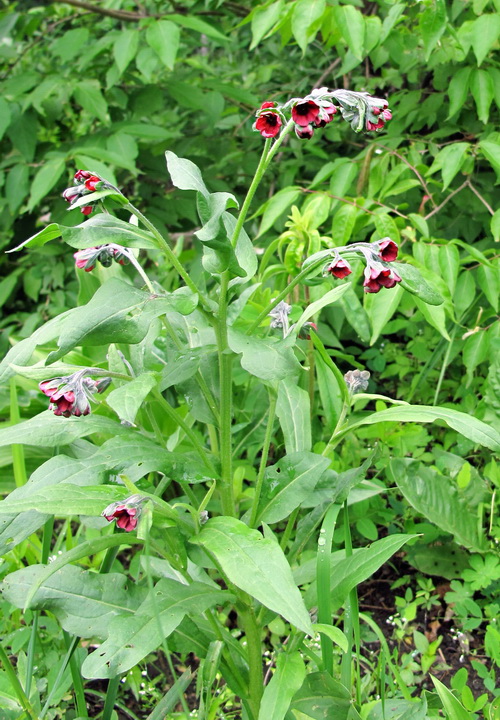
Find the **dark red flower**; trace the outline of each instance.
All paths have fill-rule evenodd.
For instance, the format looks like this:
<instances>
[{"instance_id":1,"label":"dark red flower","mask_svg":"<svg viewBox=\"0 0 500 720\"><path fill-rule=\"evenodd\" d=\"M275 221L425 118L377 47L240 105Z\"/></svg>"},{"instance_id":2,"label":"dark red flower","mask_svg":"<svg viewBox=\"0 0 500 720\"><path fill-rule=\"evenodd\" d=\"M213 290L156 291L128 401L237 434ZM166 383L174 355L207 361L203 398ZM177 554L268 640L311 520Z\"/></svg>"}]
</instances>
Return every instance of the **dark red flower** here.
<instances>
[{"instance_id":1,"label":"dark red flower","mask_svg":"<svg viewBox=\"0 0 500 720\"><path fill-rule=\"evenodd\" d=\"M378 118L377 122L373 122L373 121L367 118L366 121L366 130L371 131L377 130L383 128L386 122L392 119L392 112L388 108L386 103L383 108L375 107L370 108L371 115Z\"/></svg>"},{"instance_id":2,"label":"dark red flower","mask_svg":"<svg viewBox=\"0 0 500 720\"><path fill-rule=\"evenodd\" d=\"M80 207L81 213L87 216L91 214L93 210L93 206L89 205L88 205Z\"/></svg>"},{"instance_id":3,"label":"dark red flower","mask_svg":"<svg viewBox=\"0 0 500 720\"><path fill-rule=\"evenodd\" d=\"M85 180L88 178L92 177L92 173L88 171L84 170L79 170L75 173L74 178L75 180L80 182Z\"/></svg>"},{"instance_id":4,"label":"dark red flower","mask_svg":"<svg viewBox=\"0 0 500 720\"><path fill-rule=\"evenodd\" d=\"M119 504L110 515L106 514L104 510L103 516L110 522L115 519L118 527L128 532L135 530L138 520L137 516L138 512L138 508L129 508L123 504Z\"/></svg>"},{"instance_id":5,"label":"dark red flower","mask_svg":"<svg viewBox=\"0 0 500 720\"><path fill-rule=\"evenodd\" d=\"M311 123L315 122L320 112L320 107L312 99L307 101L299 102L294 105L291 112L292 118L296 124L303 127L307 126Z\"/></svg>"},{"instance_id":6,"label":"dark red flower","mask_svg":"<svg viewBox=\"0 0 500 720\"><path fill-rule=\"evenodd\" d=\"M391 262L397 259L398 251L398 246L395 242L388 238L387 238L379 242L379 255L382 260L386 262Z\"/></svg>"},{"instance_id":7,"label":"dark red flower","mask_svg":"<svg viewBox=\"0 0 500 720\"><path fill-rule=\"evenodd\" d=\"M303 126L295 125L295 132L296 136L300 139L311 139L314 133L314 129L312 125Z\"/></svg>"},{"instance_id":8,"label":"dark red flower","mask_svg":"<svg viewBox=\"0 0 500 720\"><path fill-rule=\"evenodd\" d=\"M261 109L271 108L274 108L276 105L276 103L272 101L267 101L263 103L262 102Z\"/></svg>"},{"instance_id":9,"label":"dark red flower","mask_svg":"<svg viewBox=\"0 0 500 720\"><path fill-rule=\"evenodd\" d=\"M366 293L377 293L384 287L389 289L395 286L402 279L391 269L386 269L382 266L376 266L374 265L365 269L365 280L363 284Z\"/></svg>"},{"instance_id":10,"label":"dark red flower","mask_svg":"<svg viewBox=\"0 0 500 720\"><path fill-rule=\"evenodd\" d=\"M326 271L334 276L339 279L343 279L353 272L348 262L341 258L337 258L339 259L333 261Z\"/></svg>"},{"instance_id":11,"label":"dark red flower","mask_svg":"<svg viewBox=\"0 0 500 720\"><path fill-rule=\"evenodd\" d=\"M332 104L328 105L324 105L321 107L319 116L316 118L315 123L316 127L323 127L330 123L337 112L337 107Z\"/></svg>"},{"instance_id":12,"label":"dark red flower","mask_svg":"<svg viewBox=\"0 0 500 720\"><path fill-rule=\"evenodd\" d=\"M85 187L88 191L93 192L96 190L96 185L101 182L101 178L98 177L98 176L92 175L85 182Z\"/></svg>"},{"instance_id":13,"label":"dark red flower","mask_svg":"<svg viewBox=\"0 0 500 720\"><path fill-rule=\"evenodd\" d=\"M280 115L276 112L265 112L260 114L254 125L254 129L260 132L261 135L266 138L273 138L279 133L282 125L282 121ZM270 103L264 103L262 107L270 105Z\"/></svg>"}]
</instances>

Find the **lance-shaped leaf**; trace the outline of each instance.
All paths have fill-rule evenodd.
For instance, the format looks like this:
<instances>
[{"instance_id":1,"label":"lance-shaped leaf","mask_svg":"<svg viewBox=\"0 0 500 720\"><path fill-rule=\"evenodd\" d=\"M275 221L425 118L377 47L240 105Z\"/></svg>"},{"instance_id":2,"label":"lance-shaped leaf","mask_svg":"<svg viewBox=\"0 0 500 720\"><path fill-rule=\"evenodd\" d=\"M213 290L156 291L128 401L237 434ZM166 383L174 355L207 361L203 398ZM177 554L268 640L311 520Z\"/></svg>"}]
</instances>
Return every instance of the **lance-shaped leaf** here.
<instances>
[{"instance_id":1,"label":"lance-shaped leaf","mask_svg":"<svg viewBox=\"0 0 500 720\"><path fill-rule=\"evenodd\" d=\"M259 531L251 529L238 519L230 517L211 518L200 533L191 541L201 545L212 554L230 581L270 609L280 614L302 631L311 634L312 626L301 595L294 581L290 567L281 548L273 539L263 537Z\"/></svg>"},{"instance_id":2,"label":"lance-shaped leaf","mask_svg":"<svg viewBox=\"0 0 500 720\"><path fill-rule=\"evenodd\" d=\"M205 185L199 168L190 160L183 158L179 158L176 154L171 151L166 151L165 154L167 166L169 172L174 186L183 190L193 190L198 192L207 197L209 193Z\"/></svg>"},{"instance_id":3,"label":"lance-shaped leaf","mask_svg":"<svg viewBox=\"0 0 500 720\"><path fill-rule=\"evenodd\" d=\"M99 517L106 506L115 501L121 501L131 494L125 487L116 485L87 486L85 487L73 485L69 483L64 483L59 485L42 488L24 497L7 498L0 503L0 514L12 514L35 510L42 513L63 517L70 517L74 515L85 515Z\"/></svg>"},{"instance_id":4,"label":"lance-shaped leaf","mask_svg":"<svg viewBox=\"0 0 500 720\"><path fill-rule=\"evenodd\" d=\"M53 612L66 631L85 638L97 637L103 639L107 637L111 618L122 615L130 619L135 609L140 605L147 591L133 583L124 575L116 573L102 574L83 570L73 565L67 565L55 572L37 592L31 608ZM46 565L34 565L9 574L1 585L2 596L16 607L23 608L28 593L33 584L45 571Z\"/></svg>"},{"instance_id":5,"label":"lance-shaped leaf","mask_svg":"<svg viewBox=\"0 0 500 720\"><path fill-rule=\"evenodd\" d=\"M157 381L153 373L144 373L118 388L111 391L106 400L109 406L116 412L120 419L134 424L137 413L148 394L155 386Z\"/></svg>"},{"instance_id":6,"label":"lance-shaped leaf","mask_svg":"<svg viewBox=\"0 0 500 720\"><path fill-rule=\"evenodd\" d=\"M291 708L297 711L306 718L316 720L348 720L351 703L350 692L339 682L335 680L326 672L316 672L306 675L301 689L294 696Z\"/></svg>"},{"instance_id":7,"label":"lance-shaped leaf","mask_svg":"<svg viewBox=\"0 0 500 720\"><path fill-rule=\"evenodd\" d=\"M100 345L112 343L138 343L147 335L152 319L172 310L185 314L192 312L197 305L197 296L192 294L186 287L164 296L154 296L116 278L112 278L99 288L88 304L69 311L61 328L58 340L59 350L50 353L47 359L47 364L54 362L83 342L87 345Z\"/></svg>"},{"instance_id":8,"label":"lance-shaped leaf","mask_svg":"<svg viewBox=\"0 0 500 720\"><path fill-rule=\"evenodd\" d=\"M115 618L110 622L108 638L96 651L87 657L82 666L82 674L88 678L110 678L126 672L142 660L145 656L159 647L164 639L174 631L186 615L202 613L211 606L225 602L231 596L223 591L211 589L207 584L197 583L185 585L170 579L162 579L148 595L142 604L132 616Z\"/></svg>"},{"instance_id":9,"label":"lance-shaped leaf","mask_svg":"<svg viewBox=\"0 0 500 720\"><path fill-rule=\"evenodd\" d=\"M279 385L276 412L284 437L287 454L303 451L310 451L312 446L310 415L311 411L309 394L297 385L296 379L287 376Z\"/></svg>"},{"instance_id":10,"label":"lance-shaped leaf","mask_svg":"<svg viewBox=\"0 0 500 720\"><path fill-rule=\"evenodd\" d=\"M296 651L291 653L280 653L277 658L276 669L269 683L266 687L263 695L259 713L258 720L283 720L289 708L292 699L295 693L302 685L305 675L305 666L300 653Z\"/></svg>"},{"instance_id":11,"label":"lance-shaped leaf","mask_svg":"<svg viewBox=\"0 0 500 720\"><path fill-rule=\"evenodd\" d=\"M438 290L427 281L416 267L407 263L392 262L391 266L402 279L401 286L409 292L417 297L424 302L431 305L440 305L445 301Z\"/></svg>"},{"instance_id":12,"label":"lance-shaped leaf","mask_svg":"<svg viewBox=\"0 0 500 720\"><path fill-rule=\"evenodd\" d=\"M263 521L269 523L275 523L287 517L290 513L310 496L330 462L326 457L309 452L297 452L287 455L272 466L266 468L260 501L258 517Z\"/></svg>"},{"instance_id":13,"label":"lance-shaped leaf","mask_svg":"<svg viewBox=\"0 0 500 720\"><path fill-rule=\"evenodd\" d=\"M76 249L83 249L110 243L113 243L132 248L157 249L157 244L152 235L148 232L128 222L118 219L107 213L101 213L90 217L84 222L73 227L60 226L62 238L67 244Z\"/></svg>"},{"instance_id":14,"label":"lance-shaped leaf","mask_svg":"<svg viewBox=\"0 0 500 720\"><path fill-rule=\"evenodd\" d=\"M233 352L242 354L241 366L251 374L264 380L281 380L286 377L297 373L301 368L291 346L293 339L281 341L274 338L259 338L248 336L232 328L229 331L229 345Z\"/></svg>"},{"instance_id":15,"label":"lance-shaped leaf","mask_svg":"<svg viewBox=\"0 0 500 720\"><path fill-rule=\"evenodd\" d=\"M56 416L50 411L46 411L30 419L19 423L13 426L0 428L0 447L13 444L22 444L50 448L69 444L78 438L85 437L94 433L104 433L112 435L127 435L131 432L112 419L93 414L86 416L65 418Z\"/></svg>"}]
</instances>

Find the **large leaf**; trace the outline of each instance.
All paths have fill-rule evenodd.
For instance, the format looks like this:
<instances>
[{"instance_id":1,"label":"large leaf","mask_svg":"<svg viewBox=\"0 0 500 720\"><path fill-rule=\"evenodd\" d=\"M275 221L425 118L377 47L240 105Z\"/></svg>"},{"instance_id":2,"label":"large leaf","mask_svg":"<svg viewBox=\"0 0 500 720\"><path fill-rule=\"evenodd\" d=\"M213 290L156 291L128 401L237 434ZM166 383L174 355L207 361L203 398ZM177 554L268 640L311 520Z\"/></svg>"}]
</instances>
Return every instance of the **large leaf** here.
<instances>
[{"instance_id":1,"label":"large leaf","mask_svg":"<svg viewBox=\"0 0 500 720\"><path fill-rule=\"evenodd\" d=\"M287 712L294 694L299 690L303 683L305 676L305 666L299 651L289 653L281 652L278 656L275 671L269 683L265 688L259 712L258 720L283 720Z\"/></svg>"},{"instance_id":2,"label":"large leaf","mask_svg":"<svg viewBox=\"0 0 500 720\"><path fill-rule=\"evenodd\" d=\"M290 341L280 341L275 338L260 338L248 336L230 327L229 334L229 345L232 351L242 355L241 366L251 374L264 380L281 380L286 377L297 373L301 367L293 351Z\"/></svg>"},{"instance_id":3,"label":"large leaf","mask_svg":"<svg viewBox=\"0 0 500 720\"><path fill-rule=\"evenodd\" d=\"M276 411L284 436L286 450L288 454L303 451L310 451L312 446L310 414L311 412L309 394L298 386L295 379L288 377L279 383Z\"/></svg>"},{"instance_id":4,"label":"large leaf","mask_svg":"<svg viewBox=\"0 0 500 720\"><path fill-rule=\"evenodd\" d=\"M445 30L447 20L445 0L433 0L424 10L419 13L419 24L421 36L423 40L425 51L425 58L427 62L432 52Z\"/></svg>"},{"instance_id":5,"label":"large leaf","mask_svg":"<svg viewBox=\"0 0 500 720\"><path fill-rule=\"evenodd\" d=\"M449 426L473 442L484 446L496 451L500 450L500 433L492 427L468 414L447 407L419 406L408 405L386 409L366 416L360 420L356 420L343 431L347 432L358 427L387 421L404 422L432 422L439 420L446 422Z\"/></svg>"},{"instance_id":6,"label":"large leaf","mask_svg":"<svg viewBox=\"0 0 500 720\"><path fill-rule=\"evenodd\" d=\"M292 711L297 710L302 718L311 718L315 720L348 720L349 711L351 706L350 692L339 682L335 680L326 672L317 672L306 675L301 689L295 694L292 704Z\"/></svg>"},{"instance_id":7,"label":"large leaf","mask_svg":"<svg viewBox=\"0 0 500 720\"><path fill-rule=\"evenodd\" d=\"M222 591L211 589L207 584L197 583L185 585L170 579L161 579L133 615L113 618L109 626L108 639L93 653L88 656L81 667L83 676L89 678L110 678L126 672L142 660L145 656L159 647L164 639L172 633L188 613L201 613L213 605L224 602L229 596Z\"/></svg>"},{"instance_id":8,"label":"large leaf","mask_svg":"<svg viewBox=\"0 0 500 720\"><path fill-rule=\"evenodd\" d=\"M201 173L199 169L194 163L187 159L181 158L171 151L166 151L165 154L168 170L171 176L172 182L175 187L184 190L194 190L199 192L207 197L209 193L203 181Z\"/></svg>"},{"instance_id":9,"label":"large leaf","mask_svg":"<svg viewBox=\"0 0 500 720\"><path fill-rule=\"evenodd\" d=\"M304 55L309 41L317 31L326 6L325 0L297 0L294 6L292 16L292 32Z\"/></svg>"},{"instance_id":10,"label":"large leaf","mask_svg":"<svg viewBox=\"0 0 500 720\"><path fill-rule=\"evenodd\" d=\"M157 244L150 233L132 224L114 217L107 213L99 213L82 223L72 227L59 226L63 240L69 245L77 249L83 249L109 243L113 243L132 248L157 249ZM26 245L31 245L33 241L26 241Z\"/></svg>"},{"instance_id":11,"label":"large leaf","mask_svg":"<svg viewBox=\"0 0 500 720\"><path fill-rule=\"evenodd\" d=\"M226 517L217 517L209 520L192 542L199 544L212 554L230 581L270 609L280 614L302 631L311 634L312 629L310 620L299 590L295 584L290 567L281 548L274 540L263 537L259 531L252 529L236 518Z\"/></svg>"},{"instance_id":12,"label":"large leaf","mask_svg":"<svg viewBox=\"0 0 500 720\"><path fill-rule=\"evenodd\" d=\"M297 507L306 501L330 463L326 457L309 452L295 452L282 457L275 465L267 467L265 474L259 505L258 519L268 523L275 523L285 518Z\"/></svg>"},{"instance_id":13,"label":"large leaf","mask_svg":"<svg viewBox=\"0 0 500 720\"><path fill-rule=\"evenodd\" d=\"M9 427L0 427L0 447L13 444L23 444L41 447L55 447L69 444L78 438L85 437L94 433L104 433L112 435L129 433L128 430L112 419L93 414L86 416L65 418L56 416L50 411L46 411L30 419Z\"/></svg>"},{"instance_id":14,"label":"large leaf","mask_svg":"<svg viewBox=\"0 0 500 720\"><path fill-rule=\"evenodd\" d=\"M168 20L160 19L151 23L146 30L146 40L148 44L155 52L163 63L168 69L173 70L179 45L180 37L180 29L178 25Z\"/></svg>"},{"instance_id":15,"label":"large leaf","mask_svg":"<svg viewBox=\"0 0 500 720\"><path fill-rule=\"evenodd\" d=\"M428 520L446 532L451 533L461 545L480 552L484 551L487 546L485 539L478 531L477 517L473 511L460 496L456 484L451 484L449 479L431 468L407 458L392 460L389 467L392 477L408 502L414 508Z\"/></svg>"},{"instance_id":16,"label":"large leaf","mask_svg":"<svg viewBox=\"0 0 500 720\"><path fill-rule=\"evenodd\" d=\"M471 713L467 711L459 701L447 687L436 678L431 675L431 678L445 710L448 720L470 720L471 716Z\"/></svg>"},{"instance_id":17,"label":"large leaf","mask_svg":"<svg viewBox=\"0 0 500 720\"><path fill-rule=\"evenodd\" d=\"M100 574L83 570L73 565L67 565L55 573L37 592L32 604L32 609L41 609L52 612L59 620L66 631L85 638L97 637L102 639L108 636L110 619L122 615L131 618L146 594L146 590L129 581L126 576L118 573ZM30 588L45 571L45 565L33 565L7 575L1 587L3 597L16 607L23 608Z\"/></svg>"},{"instance_id":18,"label":"large leaf","mask_svg":"<svg viewBox=\"0 0 500 720\"><path fill-rule=\"evenodd\" d=\"M401 286L406 290L424 302L431 305L441 305L443 302L443 298L437 289L433 286L425 279L420 271L414 266L407 263L402 263L394 262L393 265L395 270L402 278Z\"/></svg>"},{"instance_id":19,"label":"large leaf","mask_svg":"<svg viewBox=\"0 0 500 720\"><path fill-rule=\"evenodd\" d=\"M83 515L99 517L106 506L115 501L121 501L131 494L124 486L112 485L90 486L79 486L68 483L63 483L58 485L40 488L24 497L8 497L0 503L0 514L12 514L35 510L41 513L64 517L70 517L74 515Z\"/></svg>"},{"instance_id":20,"label":"large leaf","mask_svg":"<svg viewBox=\"0 0 500 720\"><path fill-rule=\"evenodd\" d=\"M197 297L185 288L181 288L173 293L163 296L154 296L116 278L111 278L99 288L91 300L84 306L69 311L61 328L58 340L59 349L49 354L47 364L53 363L81 343L89 345L106 345L110 343L138 343L146 336L153 318L173 310L185 314L192 312L196 306Z\"/></svg>"},{"instance_id":21,"label":"large leaf","mask_svg":"<svg viewBox=\"0 0 500 720\"><path fill-rule=\"evenodd\" d=\"M109 406L116 412L120 419L130 423L134 423L137 413L148 394L155 386L157 381L153 373L143 373L129 382L114 390L108 395L106 400Z\"/></svg>"}]
</instances>

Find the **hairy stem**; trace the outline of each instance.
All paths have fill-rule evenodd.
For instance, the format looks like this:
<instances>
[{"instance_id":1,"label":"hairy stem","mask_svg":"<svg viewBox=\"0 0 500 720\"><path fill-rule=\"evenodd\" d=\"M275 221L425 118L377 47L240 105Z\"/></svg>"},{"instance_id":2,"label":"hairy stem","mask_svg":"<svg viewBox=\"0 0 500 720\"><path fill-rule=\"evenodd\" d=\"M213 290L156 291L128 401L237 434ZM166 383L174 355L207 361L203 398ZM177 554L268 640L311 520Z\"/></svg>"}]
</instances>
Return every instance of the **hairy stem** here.
<instances>
[{"instance_id":1,"label":"hairy stem","mask_svg":"<svg viewBox=\"0 0 500 720\"><path fill-rule=\"evenodd\" d=\"M262 449L260 464L256 482L255 493L253 500L251 515L249 523L249 527L255 527L258 517L258 509L267 462L271 440L272 438L275 415L275 411L277 402L277 394L270 390L269 393L269 410L267 427Z\"/></svg>"}]
</instances>

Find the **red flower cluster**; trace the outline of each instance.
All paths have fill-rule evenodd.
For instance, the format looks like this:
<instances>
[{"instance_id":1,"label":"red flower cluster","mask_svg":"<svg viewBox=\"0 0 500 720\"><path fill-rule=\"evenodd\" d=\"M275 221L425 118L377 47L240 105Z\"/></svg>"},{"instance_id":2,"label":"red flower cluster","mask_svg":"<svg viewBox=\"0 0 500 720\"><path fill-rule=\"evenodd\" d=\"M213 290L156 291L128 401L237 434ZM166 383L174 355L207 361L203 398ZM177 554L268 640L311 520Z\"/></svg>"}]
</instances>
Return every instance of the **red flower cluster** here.
<instances>
[{"instance_id":1,"label":"red flower cluster","mask_svg":"<svg viewBox=\"0 0 500 720\"><path fill-rule=\"evenodd\" d=\"M79 170L74 174L75 185L65 190L62 194L65 200L71 204L75 202L80 197L89 193L92 193L102 188L104 181L98 176L86 170ZM93 210L93 205L86 205L80 207L81 212L85 215L91 214Z\"/></svg>"},{"instance_id":2,"label":"red flower cluster","mask_svg":"<svg viewBox=\"0 0 500 720\"><path fill-rule=\"evenodd\" d=\"M279 133L283 123L281 114L275 110L276 104L273 102L268 101L263 103L257 114L257 120L254 124L254 130L259 131L262 136L266 138L273 138Z\"/></svg>"},{"instance_id":3,"label":"red flower cluster","mask_svg":"<svg viewBox=\"0 0 500 720\"><path fill-rule=\"evenodd\" d=\"M78 417L90 414L90 406L89 401L94 393L102 393L109 385L111 378L103 378L97 381L85 376L86 369L67 377L58 377L43 381L39 383L40 390L50 399L49 410L53 411L55 415L68 418L73 415Z\"/></svg>"},{"instance_id":4,"label":"red flower cluster","mask_svg":"<svg viewBox=\"0 0 500 720\"><path fill-rule=\"evenodd\" d=\"M116 526L128 532L135 530L142 511L142 505L148 499L140 495L136 494L129 497L121 502L116 502L109 504L101 514L109 522L116 520Z\"/></svg>"},{"instance_id":5,"label":"red flower cluster","mask_svg":"<svg viewBox=\"0 0 500 720\"><path fill-rule=\"evenodd\" d=\"M383 287L392 288L401 281L401 277L391 268L386 264L396 260L398 253L398 245L388 237L370 244L366 243L359 243L332 251L333 259L324 269L324 274L328 273L339 279L343 279L352 273L351 265L340 255L340 251L353 253L358 251L364 258L366 262L364 288L367 293L378 293Z\"/></svg>"},{"instance_id":6,"label":"red flower cluster","mask_svg":"<svg viewBox=\"0 0 500 720\"><path fill-rule=\"evenodd\" d=\"M366 124L366 129L369 131L375 131L383 128L386 122L392 119L392 112L388 108L388 103L384 101L385 105L381 108L373 107L370 112L374 115L377 122L374 122L367 117Z\"/></svg>"},{"instance_id":7,"label":"red flower cluster","mask_svg":"<svg viewBox=\"0 0 500 720\"><path fill-rule=\"evenodd\" d=\"M75 262L77 268L86 270L84 272L90 272L96 267L97 261L105 267L110 267L113 261L121 265L127 265L130 261L126 248L114 244L110 244L81 250L74 253Z\"/></svg>"},{"instance_id":8,"label":"red flower cluster","mask_svg":"<svg viewBox=\"0 0 500 720\"><path fill-rule=\"evenodd\" d=\"M394 270L385 268L379 262L371 266L367 266L365 270L365 280L363 284L366 293L377 293L384 287L389 289L394 287L399 282L401 282L401 278Z\"/></svg>"},{"instance_id":9,"label":"red flower cluster","mask_svg":"<svg viewBox=\"0 0 500 720\"><path fill-rule=\"evenodd\" d=\"M315 101L310 99L297 102L292 108L291 114L295 124L295 132L297 137L301 139L309 139L313 136L315 128L324 127L333 120L333 118L337 112L337 107L329 102L322 102L319 104Z\"/></svg>"}]
</instances>

